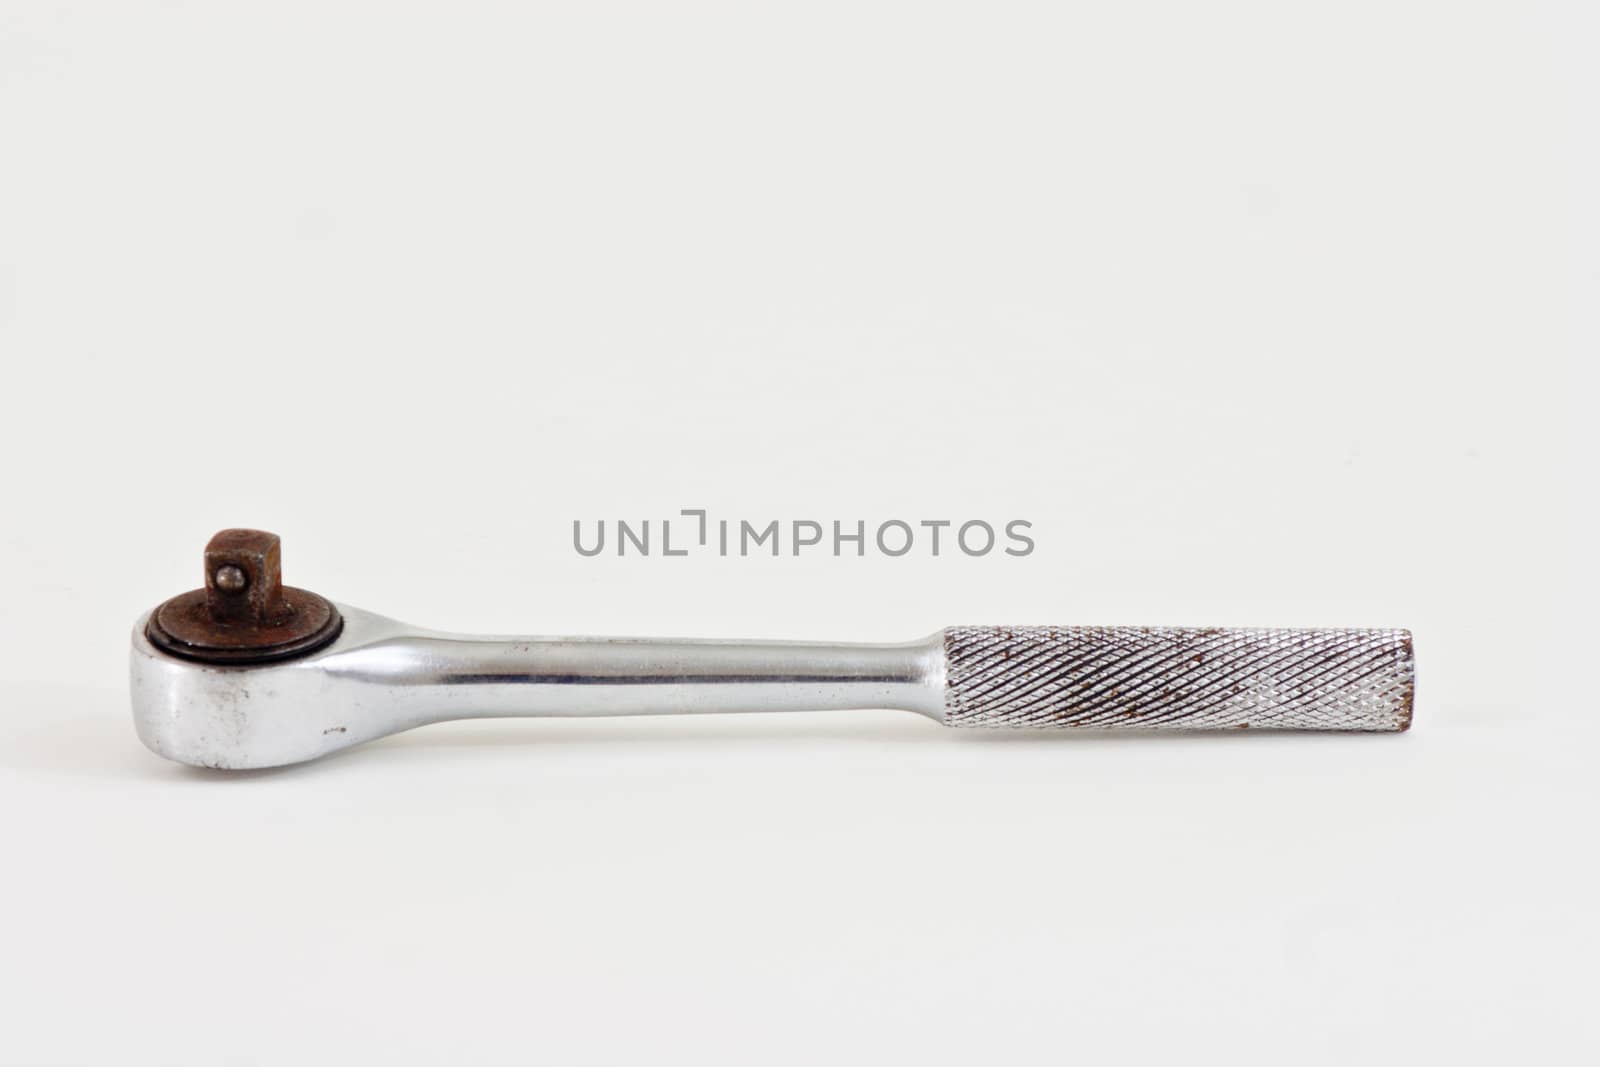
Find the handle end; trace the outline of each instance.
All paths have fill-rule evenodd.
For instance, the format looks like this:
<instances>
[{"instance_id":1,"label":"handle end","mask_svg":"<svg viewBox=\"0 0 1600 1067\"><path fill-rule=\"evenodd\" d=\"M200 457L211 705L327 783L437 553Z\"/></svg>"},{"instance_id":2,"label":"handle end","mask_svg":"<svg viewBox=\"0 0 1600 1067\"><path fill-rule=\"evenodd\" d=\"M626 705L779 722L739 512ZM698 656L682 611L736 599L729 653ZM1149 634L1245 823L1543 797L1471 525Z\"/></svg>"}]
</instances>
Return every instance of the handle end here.
<instances>
[{"instance_id":1,"label":"handle end","mask_svg":"<svg viewBox=\"0 0 1600 1067\"><path fill-rule=\"evenodd\" d=\"M999 728L1266 729L1398 732L1409 729L1413 718L1415 677L1412 635L1404 629L1246 629L1150 627L956 627L944 631L946 656L945 723L950 726Z\"/></svg>"}]
</instances>

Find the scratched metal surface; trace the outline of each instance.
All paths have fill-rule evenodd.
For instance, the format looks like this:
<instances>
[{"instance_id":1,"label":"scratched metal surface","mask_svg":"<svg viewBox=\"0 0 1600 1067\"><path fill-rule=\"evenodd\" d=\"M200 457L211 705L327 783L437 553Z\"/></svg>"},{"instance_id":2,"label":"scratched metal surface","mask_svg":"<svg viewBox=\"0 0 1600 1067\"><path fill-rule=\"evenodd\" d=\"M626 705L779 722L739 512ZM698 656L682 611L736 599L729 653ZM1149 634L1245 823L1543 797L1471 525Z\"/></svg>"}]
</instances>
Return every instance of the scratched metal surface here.
<instances>
[{"instance_id":1,"label":"scratched metal surface","mask_svg":"<svg viewBox=\"0 0 1600 1067\"><path fill-rule=\"evenodd\" d=\"M945 723L954 727L1043 728L1147 728L1192 729L1253 728L1310 730L1399 731L1410 726L1414 691L1413 647L1409 631L1389 629L1254 629L1103 627L958 627L945 630L947 665Z\"/></svg>"}]
</instances>

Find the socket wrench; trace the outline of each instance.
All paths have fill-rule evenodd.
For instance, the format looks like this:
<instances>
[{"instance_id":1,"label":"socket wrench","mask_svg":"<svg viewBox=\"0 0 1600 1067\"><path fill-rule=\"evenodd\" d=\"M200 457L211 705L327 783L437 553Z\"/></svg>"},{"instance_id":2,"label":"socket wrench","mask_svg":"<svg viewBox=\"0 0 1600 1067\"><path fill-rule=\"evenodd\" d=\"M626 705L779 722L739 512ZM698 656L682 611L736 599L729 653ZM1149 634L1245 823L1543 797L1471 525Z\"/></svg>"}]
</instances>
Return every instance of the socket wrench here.
<instances>
[{"instance_id":1,"label":"socket wrench","mask_svg":"<svg viewBox=\"0 0 1600 1067\"><path fill-rule=\"evenodd\" d=\"M205 549L205 586L171 599L140 618L132 634L130 698L137 735L153 752L181 763L223 769L262 768L297 763L425 724L479 717L572 717L886 708L907 710L957 728L1246 729L1389 732L1409 729L1415 699L1412 635L1401 629L1294 629L1024 626L953 627L909 643L875 644L615 638L496 637L449 634L418 628L282 585L280 539L259 530L224 530Z\"/></svg>"}]
</instances>

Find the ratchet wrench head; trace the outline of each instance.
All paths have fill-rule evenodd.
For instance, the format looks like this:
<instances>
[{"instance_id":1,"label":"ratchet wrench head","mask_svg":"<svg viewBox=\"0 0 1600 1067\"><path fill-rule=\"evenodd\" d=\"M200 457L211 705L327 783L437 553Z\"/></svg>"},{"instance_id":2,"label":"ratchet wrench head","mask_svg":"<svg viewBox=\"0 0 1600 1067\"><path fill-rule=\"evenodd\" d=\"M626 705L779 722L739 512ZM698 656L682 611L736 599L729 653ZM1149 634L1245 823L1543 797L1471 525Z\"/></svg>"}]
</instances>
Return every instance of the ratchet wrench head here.
<instances>
[{"instance_id":1,"label":"ratchet wrench head","mask_svg":"<svg viewBox=\"0 0 1600 1067\"><path fill-rule=\"evenodd\" d=\"M322 668L316 656L332 647L346 627L345 615L325 597L281 583L281 540L270 532L229 528L216 534L205 547L203 586L165 601L141 619L132 638L131 691L136 729L149 748L182 762L215 767L255 767L308 759L366 738L351 736L350 723L333 721L337 705L318 697ZM372 630L371 617L363 616L363 629Z\"/></svg>"},{"instance_id":2,"label":"ratchet wrench head","mask_svg":"<svg viewBox=\"0 0 1600 1067\"><path fill-rule=\"evenodd\" d=\"M227 769L261 768L301 762L441 718L437 710L401 685L384 684L402 678L416 661L396 654L395 641L416 629L354 608L333 608L344 622L332 641L317 649L264 662L208 662L174 653L153 640L155 612L139 620L133 631L130 664L130 692L135 731L146 746L161 756L189 765Z\"/></svg>"}]
</instances>

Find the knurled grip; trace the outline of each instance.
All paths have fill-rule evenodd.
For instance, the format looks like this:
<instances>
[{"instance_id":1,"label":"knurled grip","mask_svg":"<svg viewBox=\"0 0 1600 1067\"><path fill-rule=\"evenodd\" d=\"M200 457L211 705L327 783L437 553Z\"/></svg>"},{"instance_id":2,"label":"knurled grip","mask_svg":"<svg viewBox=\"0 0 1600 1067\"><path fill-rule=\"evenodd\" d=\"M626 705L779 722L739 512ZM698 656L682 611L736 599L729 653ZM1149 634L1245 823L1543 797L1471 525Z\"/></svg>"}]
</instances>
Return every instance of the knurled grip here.
<instances>
[{"instance_id":1,"label":"knurled grip","mask_svg":"<svg viewBox=\"0 0 1600 1067\"><path fill-rule=\"evenodd\" d=\"M946 661L945 724L954 727L1029 728L1146 728L1191 729L1254 728L1306 730L1401 731L1410 726L1414 694L1414 665L1410 632L1396 629L1251 629L1126 627L957 627L944 630Z\"/></svg>"}]
</instances>

